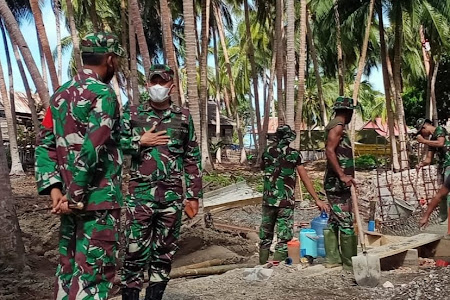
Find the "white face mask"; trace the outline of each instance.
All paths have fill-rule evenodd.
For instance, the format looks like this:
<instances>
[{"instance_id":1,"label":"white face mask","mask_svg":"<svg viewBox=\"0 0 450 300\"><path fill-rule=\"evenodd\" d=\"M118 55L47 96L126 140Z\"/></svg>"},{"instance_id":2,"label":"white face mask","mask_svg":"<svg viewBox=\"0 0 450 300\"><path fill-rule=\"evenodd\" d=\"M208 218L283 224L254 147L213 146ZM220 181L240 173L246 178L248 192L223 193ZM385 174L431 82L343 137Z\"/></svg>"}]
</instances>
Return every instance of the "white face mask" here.
<instances>
[{"instance_id":1,"label":"white face mask","mask_svg":"<svg viewBox=\"0 0 450 300\"><path fill-rule=\"evenodd\" d=\"M150 99L154 102L160 103L165 101L168 98L170 90L172 87L173 86L167 87L162 86L159 84L157 84L148 88L149 92Z\"/></svg>"}]
</instances>

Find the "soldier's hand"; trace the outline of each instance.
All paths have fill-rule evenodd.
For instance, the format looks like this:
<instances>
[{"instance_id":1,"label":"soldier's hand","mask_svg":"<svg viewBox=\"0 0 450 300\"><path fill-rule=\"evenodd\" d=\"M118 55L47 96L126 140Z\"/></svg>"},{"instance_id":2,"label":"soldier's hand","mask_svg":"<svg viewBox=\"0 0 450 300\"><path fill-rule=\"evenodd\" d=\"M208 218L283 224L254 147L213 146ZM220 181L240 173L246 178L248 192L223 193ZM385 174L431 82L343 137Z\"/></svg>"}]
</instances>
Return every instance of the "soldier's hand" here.
<instances>
[{"instance_id":1,"label":"soldier's hand","mask_svg":"<svg viewBox=\"0 0 450 300\"><path fill-rule=\"evenodd\" d=\"M356 188L356 183L355 179L352 176L346 175L343 176L339 179L344 182L346 186L351 187L349 186L354 185Z\"/></svg>"},{"instance_id":2,"label":"soldier's hand","mask_svg":"<svg viewBox=\"0 0 450 300\"><path fill-rule=\"evenodd\" d=\"M72 211L69 207L69 205L68 200L66 195L64 195L60 200L58 204L54 210L55 210L55 214L68 214L72 213Z\"/></svg>"},{"instance_id":3,"label":"soldier's hand","mask_svg":"<svg viewBox=\"0 0 450 300\"><path fill-rule=\"evenodd\" d=\"M418 136L417 134L417 142L422 143L424 143L426 140L423 136L419 134Z\"/></svg>"},{"instance_id":4,"label":"soldier's hand","mask_svg":"<svg viewBox=\"0 0 450 300\"><path fill-rule=\"evenodd\" d=\"M426 227L428 226L429 218L427 215L424 215L419 222L419 226L421 229Z\"/></svg>"},{"instance_id":5,"label":"soldier's hand","mask_svg":"<svg viewBox=\"0 0 450 300\"><path fill-rule=\"evenodd\" d=\"M53 188L50 193L50 197L52 201L52 213L56 213L55 207L56 208L59 202L63 196L63 195L60 189L58 188Z\"/></svg>"},{"instance_id":6,"label":"soldier's hand","mask_svg":"<svg viewBox=\"0 0 450 300\"><path fill-rule=\"evenodd\" d=\"M140 141L141 145L146 146L152 146L165 145L167 144L169 140L169 136L166 135L166 131L160 131L155 133L155 125L153 125L153 126L150 130L145 132L141 137Z\"/></svg>"},{"instance_id":7,"label":"soldier's hand","mask_svg":"<svg viewBox=\"0 0 450 300\"><path fill-rule=\"evenodd\" d=\"M321 200L316 200L315 202L318 207L320 211L326 211L324 212L329 213L330 209L330 206L325 202Z\"/></svg>"},{"instance_id":8,"label":"soldier's hand","mask_svg":"<svg viewBox=\"0 0 450 300\"><path fill-rule=\"evenodd\" d=\"M187 199L185 203L185 210L188 211L189 211L189 217L192 218L196 216L198 214L199 202L197 199Z\"/></svg>"}]
</instances>

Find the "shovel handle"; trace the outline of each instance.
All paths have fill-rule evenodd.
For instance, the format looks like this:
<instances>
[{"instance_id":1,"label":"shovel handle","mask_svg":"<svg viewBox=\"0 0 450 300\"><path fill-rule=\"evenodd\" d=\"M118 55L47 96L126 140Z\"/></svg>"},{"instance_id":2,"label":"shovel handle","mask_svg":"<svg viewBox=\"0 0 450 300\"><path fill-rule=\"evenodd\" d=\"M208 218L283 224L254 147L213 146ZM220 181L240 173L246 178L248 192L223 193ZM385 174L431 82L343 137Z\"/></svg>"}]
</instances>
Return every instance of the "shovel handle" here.
<instances>
[{"instance_id":1,"label":"shovel handle","mask_svg":"<svg viewBox=\"0 0 450 300\"><path fill-rule=\"evenodd\" d=\"M351 188L352 204L355 217L358 229L358 235L361 246L363 252L366 252L366 249L364 235L362 224L360 216L358 202L356 192L354 185L352 185Z\"/></svg>"}]
</instances>

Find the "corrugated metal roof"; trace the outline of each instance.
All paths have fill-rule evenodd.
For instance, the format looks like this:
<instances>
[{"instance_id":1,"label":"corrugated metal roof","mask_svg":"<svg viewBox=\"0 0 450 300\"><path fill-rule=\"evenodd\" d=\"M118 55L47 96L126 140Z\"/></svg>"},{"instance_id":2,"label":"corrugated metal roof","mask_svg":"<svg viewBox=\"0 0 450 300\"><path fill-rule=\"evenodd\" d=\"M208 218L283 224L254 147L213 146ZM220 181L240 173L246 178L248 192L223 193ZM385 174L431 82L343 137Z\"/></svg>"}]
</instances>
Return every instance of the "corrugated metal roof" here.
<instances>
[{"instance_id":1,"label":"corrugated metal roof","mask_svg":"<svg viewBox=\"0 0 450 300\"><path fill-rule=\"evenodd\" d=\"M28 98L25 92L15 92L14 95L14 99L15 109L17 114L30 115L31 115L31 111L28 105ZM33 99L34 97L35 103L39 106L41 103L40 99L38 95L38 94L33 94ZM0 110L3 111L4 109L3 104L3 100L0 96Z\"/></svg>"}]
</instances>

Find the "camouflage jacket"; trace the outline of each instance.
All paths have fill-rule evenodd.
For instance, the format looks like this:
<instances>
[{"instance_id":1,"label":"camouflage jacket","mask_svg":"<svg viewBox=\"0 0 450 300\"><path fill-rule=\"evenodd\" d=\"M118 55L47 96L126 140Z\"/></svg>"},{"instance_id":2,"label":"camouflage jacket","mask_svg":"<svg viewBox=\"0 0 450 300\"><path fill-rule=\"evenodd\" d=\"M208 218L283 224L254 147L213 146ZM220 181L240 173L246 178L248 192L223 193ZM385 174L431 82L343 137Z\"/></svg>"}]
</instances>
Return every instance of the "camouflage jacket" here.
<instances>
[{"instance_id":1,"label":"camouflage jacket","mask_svg":"<svg viewBox=\"0 0 450 300\"><path fill-rule=\"evenodd\" d=\"M355 175L355 168L352 149L350 138L349 138L345 129L344 128L344 132L336 151L336 155L340 166L345 174L354 177ZM350 189L341 181L329 162L328 161L325 173L324 186L325 191L330 192L340 192L345 191ZM325 140L328 141L328 135L330 130L337 126L345 126L344 124L336 119L332 119L328 124L325 129Z\"/></svg>"},{"instance_id":2,"label":"camouflage jacket","mask_svg":"<svg viewBox=\"0 0 450 300\"><path fill-rule=\"evenodd\" d=\"M88 69L83 69L70 81L61 86L50 99L50 106L42 123L41 131L37 138L35 173L39 194L49 194L53 187L58 186L66 193L70 202L84 202L86 210L102 210L119 208L122 204L121 184L122 154L119 148L119 110L116 97L112 89L107 85L101 82L97 74Z\"/></svg>"},{"instance_id":3,"label":"camouflage jacket","mask_svg":"<svg viewBox=\"0 0 450 300\"><path fill-rule=\"evenodd\" d=\"M138 106L126 106L122 117L121 140L122 148L125 154L130 154L132 158L130 174L129 191L131 199L136 199L166 203L176 201L181 202L184 198L190 199L197 199L202 197L201 153L197 142L192 118L188 109L179 107L173 104L166 110L159 114L151 108L147 101ZM169 137L169 144L151 147L140 146L140 139L143 132L149 130L155 124L155 132L166 130ZM182 176L183 172L186 186L186 196L183 196Z\"/></svg>"},{"instance_id":4,"label":"camouflage jacket","mask_svg":"<svg viewBox=\"0 0 450 300\"><path fill-rule=\"evenodd\" d=\"M268 145L264 152L262 164L264 175L264 182L263 205L267 206L282 207L293 207L295 203L294 194L297 176L296 167L302 164L302 160L300 152L293 148L289 147L289 143L285 143L282 141L278 141Z\"/></svg>"},{"instance_id":5,"label":"camouflage jacket","mask_svg":"<svg viewBox=\"0 0 450 300\"><path fill-rule=\"evenodd\" d=\"M434 132L431 137L431 140L435 141L436 140L440 137L444 137L445 139L444 146L439 148L435 147L430 147L431 152L432 151L436 151L434 152L437 153L439 167L443 170L448 167L450 166L450 141L449 136L447 131L444 127L440 126L437 126Z\"/></svg>"}]
</instances>

